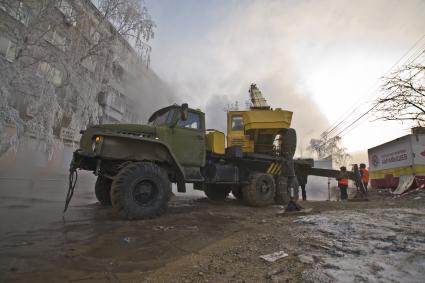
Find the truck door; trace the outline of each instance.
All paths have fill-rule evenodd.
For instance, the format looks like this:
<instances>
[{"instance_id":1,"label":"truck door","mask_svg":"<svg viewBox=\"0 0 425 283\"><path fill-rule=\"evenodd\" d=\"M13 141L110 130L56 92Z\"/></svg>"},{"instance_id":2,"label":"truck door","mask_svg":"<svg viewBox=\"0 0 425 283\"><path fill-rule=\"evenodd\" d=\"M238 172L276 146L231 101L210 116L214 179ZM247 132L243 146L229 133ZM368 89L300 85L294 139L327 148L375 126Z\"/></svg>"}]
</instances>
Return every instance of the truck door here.
<instances>
[{"instance_id":1,"label":"truck door","mask_svg":"<svg viewBox=\"0 0 425 283\"><path fill-rule=\"evenodd\" d=\"M188 119L184 121L180 119L177 124L173 129L173 136L171 140L171 143L173 151L181 165L187 167L200 167L204 166L205 162L206 149L205 148L205 127L203 114L189 110L188 115Z\"/></svg>"}]
</instances>

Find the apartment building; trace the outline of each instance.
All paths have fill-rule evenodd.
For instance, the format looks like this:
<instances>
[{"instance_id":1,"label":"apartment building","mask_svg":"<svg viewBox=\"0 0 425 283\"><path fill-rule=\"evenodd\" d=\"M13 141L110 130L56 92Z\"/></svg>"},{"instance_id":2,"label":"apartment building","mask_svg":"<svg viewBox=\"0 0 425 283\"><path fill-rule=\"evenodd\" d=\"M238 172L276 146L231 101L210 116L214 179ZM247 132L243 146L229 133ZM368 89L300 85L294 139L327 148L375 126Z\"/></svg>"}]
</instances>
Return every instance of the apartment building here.
<instances>
[{"instance_id":1,"label":"apartment building","mask_svg":"<svg viewBox=\"0 0 425 283\"><path fill-rule=\"evenodd\" d=\"M55 150L53 159L66 164L72 151L77 147L80 136L79 131L88 125L99 123L140 122L147 117L141 105L155 96L158 104L171 102L171 91L147 66L147 58L140 57L125 38L121 36L110 22L106 22L97 8L90 0L0 0L0 76L6 77L7 69L18 68L11 91L12 106L18 110L20 118L24 121L38 121L41 111L57 122L47 123L55 140L62 144ZM39 127L27 127L25 135L30 144L44 143L42 136L39 140ZM19 152L10 154L6 162L19 159ZM49 164L48 158L40 163ZM46 107L47 103L52 103L51 107Z\"/></svg>"}]
</instances>

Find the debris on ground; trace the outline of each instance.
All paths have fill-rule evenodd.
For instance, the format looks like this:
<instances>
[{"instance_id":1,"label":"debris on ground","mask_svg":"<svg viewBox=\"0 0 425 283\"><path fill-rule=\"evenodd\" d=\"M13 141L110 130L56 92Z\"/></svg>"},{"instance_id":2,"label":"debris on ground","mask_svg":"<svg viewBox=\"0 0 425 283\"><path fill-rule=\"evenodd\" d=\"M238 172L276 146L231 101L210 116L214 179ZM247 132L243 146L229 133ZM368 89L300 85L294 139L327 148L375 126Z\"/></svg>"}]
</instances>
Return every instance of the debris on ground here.
<instances>
[{"instance_id":1,"label":"debris on ground","mask_svg":"<svg viewBox=\"0 0 425 283\"><path fill-rule=\"evenodd\" d=\"M281 216L300 216L311 213L313 210L312 208L308 208L306 209L302 209L298 211L289 211L283 210L276 213L276 215Z\"/></svg>"},{"instance_id":2,"label":"debris on ground","mask_svg":"<svg viewBox=\"0 0 425 283\"><path fill-rule=\"evenodd\" d=\"M301 263L308 264L313 264L314 262L314 258L312 256L308 255L299 255L298 258Z\"/></svg>"},{"instance_id":3,"label":"debris on ground","mask_svg":"<svg viewBox=\"0 0 425 283\"><path fill-rule=\"evenodd\" d=\"M269 279L276 275L280 274L284 272L285 272L286 268L285 265L284 267L280 267L272 270L268 272L267 271L266 278L270 278Z\"/></svg>"},{"instance_id":4,"label":"debris on ground","mask_svg":"<svg viewBox=\"0 0 425 283\"><path fill-rule=\"evenodd\" d=\"M171 230L175 228L174 226L165 226L159 225L161 226L157 226L153 227L153 230L158 230L156 231L160 230L165 231Z\"/></svg>"},{"instance_id":5,"label":"debris on ground","mask_svg":"<svg viewBox=\"0 0 425 283\"><path fill-rule=\"evenodd\" d=\"M400 176L399 179L398 185L397 187L392 193L396 195L401 195L411 189L415 182L415 176L411 175L402 175L404 176Z\"/></svg>"},{"instance_id":6,"label":"debris on ground","mask_svg":"<svg viewBox=\"0 0 425 283\"><path fill-rule=\"evenodd\" d=\"M288 256L288 254L283 251L279 251L277 252L273 252L275 253L259 256L264 260L270 262L274 262L280 259Z\"/></svg>"},{"instance_id":7,"label":"debris on ground","mask_svg":"<svg viewBox=\"0 0 425 283\"><path fill-rule=\"evenodd\" d=\"M417 209L405 209L394 208L390 209L370 209L366 211L353 211L342 214L338 212L329 212L325 214L299 217L297 222L309 230L307 242L313 242L311 254L321 258L320 263L315 266L313 270L304 281L322 281L323 277L327 277L327 281L358 282L418 282L417 279L423 277L423 265L425 257L425 211ZM411 227L415 227L413 232Z\"/></svg>"}]
</instances>

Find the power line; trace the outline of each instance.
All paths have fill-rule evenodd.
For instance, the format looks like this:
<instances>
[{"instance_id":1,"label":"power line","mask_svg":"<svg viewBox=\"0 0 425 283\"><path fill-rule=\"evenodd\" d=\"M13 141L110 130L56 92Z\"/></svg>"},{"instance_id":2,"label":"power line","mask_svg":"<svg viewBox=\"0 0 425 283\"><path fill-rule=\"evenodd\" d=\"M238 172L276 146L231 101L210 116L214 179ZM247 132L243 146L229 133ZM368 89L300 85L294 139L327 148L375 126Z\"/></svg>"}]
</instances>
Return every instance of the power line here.
<instances>
[{"instance_id":1,"label":"power line","mask_svg":"<svg viewBox=\"0 0 425 283\"><path fill-rule=\"evenodd\" d=\"M377 105L375 105L369 109L358 118L351 123L337 134L334 136L339 136L350 127L362 118L369 113L375 108L376 108Z\"/></svg>"},{"instance_id":2,"label":"power line","mask_svg":"<svg viewBox=\"0 0 425 283\"><path fill-rule=\"evenodd\" d=\"M339 136L340 135L345 131L347 130L358 121L373 110L377 105L374 105L364 113L361 116L338 132L335 136ZM425 49L419 49L421 50L417 51L409 57L410 58L403 63L405 64L410 64L417 60L424 52L425 54ZM357 107L347 115L346 119L361 106L361 104ZM334 131L339 125L343 124L344 120L340 122L331 130ZM423 36L422 36L420 40L425 37L425 35ZM393 93L391 93L386 96L387 98L388 96ZM399 63L402 60L398 60ZM392 69L396 65L393 65ZM409 51L413 50L411 48ZM358 125L354 127L356 127L360 124L356 124ZM330 130L328 133L331 132ZM425 48L425 43L424 46ZM409 62L406 61L411 61Z\"/></svg>"},{"instance_id":3,"label":"power line","mask_svg":"<svg viewBox=\"0 0 425 283\"><path fill-rule=\"evenodd\" d=\"M347 130L358 121L360 120L378 106L378 104L375 104L370 108L358 118L343 129L338 133L334 136L339 136L344 132ZM411 64L415 61L424 53L425 53L425 49L423 50L422 50L407 64ZM394 93L398 89L395 89L385 96L384 99L387 98ZM359 125L361 124L359 123L351 129L348 131L351 131ZM415 76L421 71L419 71L413 76ZM348 133L347 131L346 134Z\"/></svg>"},{"instance_id":4,"label":"power line","mask_svg":"<svg viewBox=\"0 0 425 283\"><path fill-rule=\"evenodd\" d=\"M418 45L425 37L424 33L413 45L413 46L406 51L384 74L384 76L391 72L391 70L401 63L404 58L415 49L417 48L419 49L409 56L403 64L407 64L408 61L412 61L409 64L418 58L421 54L425 52L424 47L425 47L425 43L419 47ZM347 122L348 118L352 115L361 107L364 102L360 101L365 97L361 97L355 104L356 106L347 114L342 115L332 124L323 132L329 135L329 134L337 130L342 125ZM373 85L377 85L373 89L368 96L369 96L375 93L379 90L379 80Z\"/></svg>"}]
</instances>

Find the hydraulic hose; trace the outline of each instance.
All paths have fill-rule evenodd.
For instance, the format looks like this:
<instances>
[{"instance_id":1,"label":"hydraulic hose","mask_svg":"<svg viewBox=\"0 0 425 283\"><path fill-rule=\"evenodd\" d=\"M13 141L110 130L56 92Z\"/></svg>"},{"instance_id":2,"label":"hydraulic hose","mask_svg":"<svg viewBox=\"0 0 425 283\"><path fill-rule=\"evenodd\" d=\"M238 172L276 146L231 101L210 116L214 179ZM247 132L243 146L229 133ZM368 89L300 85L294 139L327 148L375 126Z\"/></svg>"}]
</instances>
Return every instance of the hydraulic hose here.
<instances>
[{"instance_id":1,"label":"hydraulic hose","mask_svg":"<svg viewBox=\"0 0 425 283\"><path fill-rule=\"evenodd\" d=\"M73 196L75 187L77 182L78 176L77 170L71 166L69 176L69 185L65 203L65 205L63 213L65 213Z\"/></svg>"}]
</instances>

